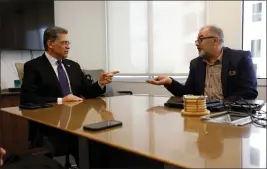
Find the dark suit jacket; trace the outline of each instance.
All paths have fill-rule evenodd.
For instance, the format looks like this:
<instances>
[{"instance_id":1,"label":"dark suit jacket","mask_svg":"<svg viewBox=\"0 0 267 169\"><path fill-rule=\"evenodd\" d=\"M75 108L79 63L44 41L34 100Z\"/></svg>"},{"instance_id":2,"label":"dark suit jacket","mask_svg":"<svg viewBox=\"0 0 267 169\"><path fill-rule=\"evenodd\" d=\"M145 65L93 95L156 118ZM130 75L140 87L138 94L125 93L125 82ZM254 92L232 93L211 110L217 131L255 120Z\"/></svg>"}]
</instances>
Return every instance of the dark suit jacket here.
<instances>
[{"instance_id":1,"label":"dark suit jacket","mask_svg":"<svg viewBox=\"0 0 267 169\"><path fill-rule=\"evenodd\" d=\"M44 53L43 55L35 59L29 61L25 63L24 68L24 74L23 83L21 89L21 103L40 103L57 102L57 98L63 97L60 84L51 64ZM82 71L78 63L67 59L64 59L63 63L69 78L71 88L73 95L80 97L82 96L85 98L94 98L99 96L105 92L105 87L103 90L98 84L98 82L92 84L87 80Z\"/></svg>"},{"instance_id":2,"label":"dark suit jacket","mask_svg":"<svg viewBox=\"0 0 267 169\"><path fill-rule=\"evenodd\" d=\"M254 99L258 96L257 87L257 83L256 74L253 65L251 57L251 53L249 51L235 50L225 47L223 49L221 79L224 98L233 97L241 97L244 99ZM203 57L198 57L190 61L190 70L188 78L184 86L178 82L174 80L171 85L165 85L166 89L176 96L181 96L187 94L200 95L204 95L205 84L206 72L206 62L203 61ZM233 74L230 72L236 72Z\"/></svg>"}]
</instances>

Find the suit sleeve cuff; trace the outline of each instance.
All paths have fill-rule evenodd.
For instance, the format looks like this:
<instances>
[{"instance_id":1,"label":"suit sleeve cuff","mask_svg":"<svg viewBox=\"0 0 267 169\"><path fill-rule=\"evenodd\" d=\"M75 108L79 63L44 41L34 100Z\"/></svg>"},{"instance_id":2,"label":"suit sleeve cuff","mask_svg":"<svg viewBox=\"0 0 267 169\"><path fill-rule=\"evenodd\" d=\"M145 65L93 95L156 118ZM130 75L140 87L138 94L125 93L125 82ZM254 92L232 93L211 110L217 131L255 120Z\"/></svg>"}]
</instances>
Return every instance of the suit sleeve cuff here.
<instances>
[{"instance_id":1,"label":"suit sleeve cuff","mask_svg":"<svg viewBox=\"0 0 267 169\"><path fill-rule=\"evenodd\" d=\"M105 86L106 85L101 85L98 80L98 84L102 90L104 88Z\"/></svg>"},{"instance_id":2,"label":"suit sleeve cuff","mask_svg":"<svg viewBox=\"0 0 267 169\"><path fill-rule=\"evenodd\" d=\"M62 98L57 98L57 104L62 104Z\"/></svg>"},{"instance_id":3,"label":"suit sleeve cuff","mask_svg":"<svg viewBox=\"0 0 267 169\"><path fill-rule=\"evenodd\" d=\"M165 84L164 87L169 88L171 85L172 87L172 85L174 81L175 80L171 77L170 77L172 81L171 84Z\"/></svg>"}]
</instances>

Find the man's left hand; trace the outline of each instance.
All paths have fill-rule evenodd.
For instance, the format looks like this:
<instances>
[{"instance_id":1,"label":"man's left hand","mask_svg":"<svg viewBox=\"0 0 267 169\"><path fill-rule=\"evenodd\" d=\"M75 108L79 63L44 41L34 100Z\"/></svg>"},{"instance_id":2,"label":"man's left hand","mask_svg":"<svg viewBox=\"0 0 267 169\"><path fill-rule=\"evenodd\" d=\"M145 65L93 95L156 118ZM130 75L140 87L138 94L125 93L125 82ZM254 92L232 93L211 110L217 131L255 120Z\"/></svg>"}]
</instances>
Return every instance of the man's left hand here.
<instances>
[{"instance_id":1,"label":"man's left hand","mask_svg":"<svg viewBox=\"0 0 267 169\"><path fill-rule=\"evenodd\" d=\"M78 101L74 102L63 102L63 106L64 105L71 108L72 107L77 105L83 102L81 101Z\"/></svg>"},{"instance_id":2,"label":"man's left hand","mask_svg":"<svg viewBox=\"0 0 267 169\"><path fill-rule=\"evenodd\" d=\"M103 86L112 82L112 79L114 75L119 73L119 71L113 71L111 72L106 72L101 74L99 80L99 84Z\"/></svg>"}]
</instances>

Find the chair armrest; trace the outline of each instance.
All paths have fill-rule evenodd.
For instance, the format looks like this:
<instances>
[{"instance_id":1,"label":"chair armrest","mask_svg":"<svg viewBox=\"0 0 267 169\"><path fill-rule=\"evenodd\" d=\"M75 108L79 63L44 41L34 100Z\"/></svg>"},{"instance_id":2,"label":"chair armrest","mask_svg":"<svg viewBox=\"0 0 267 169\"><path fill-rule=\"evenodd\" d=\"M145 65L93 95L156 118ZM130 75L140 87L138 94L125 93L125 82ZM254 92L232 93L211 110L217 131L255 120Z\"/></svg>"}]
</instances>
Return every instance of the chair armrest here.
<instances>
[{"instance_id":1,"label":"chair armrest","mask_svg":"<svg viewBox=\"0 0 267 169\"><path fill-rule=\"evenodd\" d=\"M134 93L131 91L117 91L117 93L121 94L125 94L132 95Z\"/></svg>"},{"instance_id":2,"label":"chair armrest","mask_svg":"<svg viewBox=\"0 0 267 169\"><path fill-rule=\"evenodd\" d=\"M113 96L126 95L133 95L133 92L131 91L117 91L115 92L111 93L113 94L108 94L106 93L101 95L100 97L109 97Z\"/></svg>"}]
</instances>

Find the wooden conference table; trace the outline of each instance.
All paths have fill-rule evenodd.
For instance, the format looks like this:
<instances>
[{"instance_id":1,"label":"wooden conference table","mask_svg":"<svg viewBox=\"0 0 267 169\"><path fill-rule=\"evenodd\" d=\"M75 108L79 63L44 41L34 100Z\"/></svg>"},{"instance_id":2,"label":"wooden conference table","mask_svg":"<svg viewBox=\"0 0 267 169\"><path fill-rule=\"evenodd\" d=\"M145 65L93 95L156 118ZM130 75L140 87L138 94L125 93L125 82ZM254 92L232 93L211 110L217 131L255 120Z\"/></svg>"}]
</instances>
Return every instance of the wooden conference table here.
<instances>
[{"instance_id":1,"label":"wooden conference table","mask_svg":"<svg viewBox=\"0 0 267 169\"><path fill-rule=\"evenodd\" d=\"M55 104L52 108L39 109L35 110L21 110L17 107L3 108L2 111L8 113L53 127L79 136L88 140L93 140L105 145L157 161L179 167L186 168L255 168L266 168L266 129L257 127L251 124L243 127L235 127L227 125L211 123L204 123L197 118L189 117L182 117L179 109L175 109L167 108L163 106L170 97L142 96L120 96L105 98L92 99L77 103L70 103L59 105ZM88 124L113 119L118 120L123 122L123 127L117 128L95 133L82 130L83 126Z\"/></svg>"}]
</instances>

